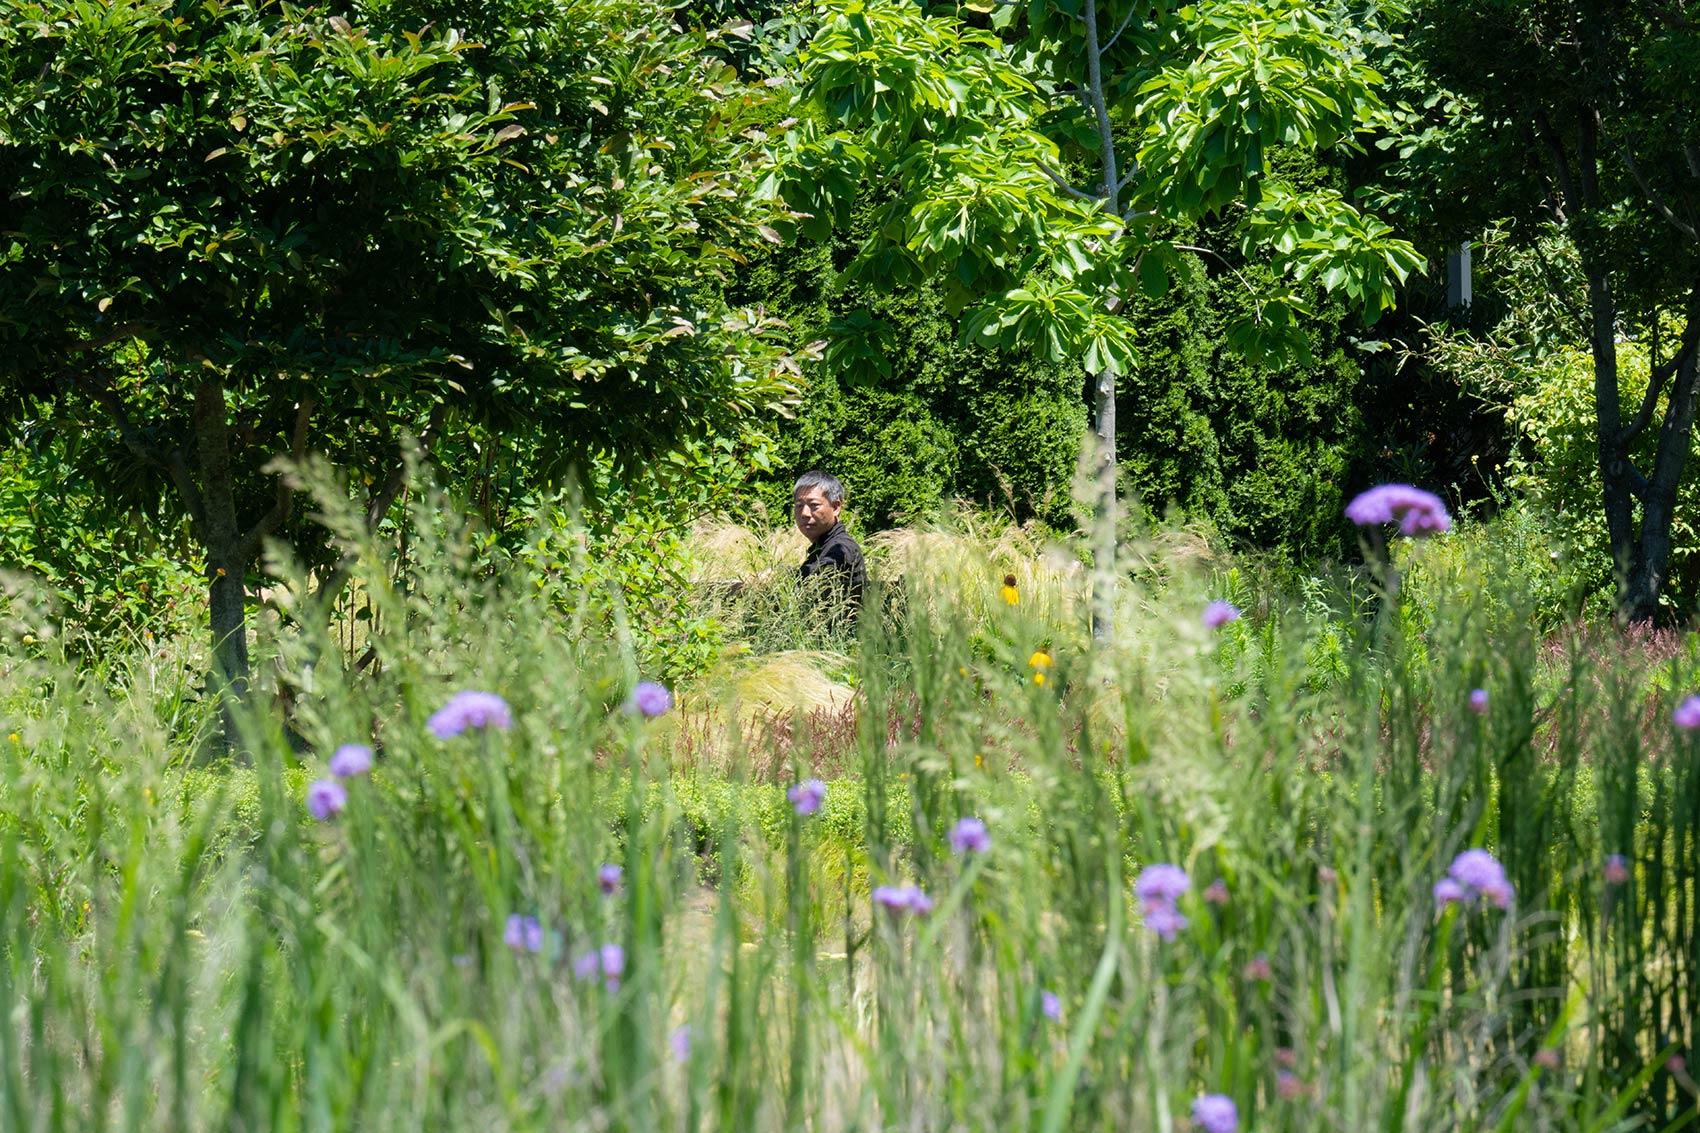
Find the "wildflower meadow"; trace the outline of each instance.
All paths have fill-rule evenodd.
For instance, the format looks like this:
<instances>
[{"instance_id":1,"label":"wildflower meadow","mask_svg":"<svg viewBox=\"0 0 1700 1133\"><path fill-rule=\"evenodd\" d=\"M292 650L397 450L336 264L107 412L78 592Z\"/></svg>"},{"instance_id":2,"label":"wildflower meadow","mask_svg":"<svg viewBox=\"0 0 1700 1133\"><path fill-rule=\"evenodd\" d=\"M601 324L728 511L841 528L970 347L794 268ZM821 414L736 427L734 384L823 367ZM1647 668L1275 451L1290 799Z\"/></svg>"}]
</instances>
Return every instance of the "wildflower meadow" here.
<instances>
[{"instance_id":1,"label":"wildflower meadow","mask_svg":"<svg viewBox=\"0 0 1700 1133\"><path fill-rule=\"evenodd\" d=\"M209 758L202 742L218 714L190 688L185 641L143 641L95 666L69 656L48 612L15 587L7 607L0 798L0 1127L19 1130L1205 1130L1677 1130L1694 1121L1700 848L1700 657L1692 636L1538 635L1485 543L1464 547L1422 500L1387 496L1388 573L1345 572L1309 585L1169 558L1158 543L1118 592L1116 646L1093 644L1084 572L946 531L908 559L894 550L839 669L851 696L748 713L749 684L718 670L671 686L643 671L607 620L584 616L587 591L573 568L487 567L441 496L415 501L419 539L406 575L351 527L376 665L342 665L336 627L284 626L303 578L284 556L235 757ZM923 568L953 538L955 568L940 578Z\"/></svg>"}]
</instances>

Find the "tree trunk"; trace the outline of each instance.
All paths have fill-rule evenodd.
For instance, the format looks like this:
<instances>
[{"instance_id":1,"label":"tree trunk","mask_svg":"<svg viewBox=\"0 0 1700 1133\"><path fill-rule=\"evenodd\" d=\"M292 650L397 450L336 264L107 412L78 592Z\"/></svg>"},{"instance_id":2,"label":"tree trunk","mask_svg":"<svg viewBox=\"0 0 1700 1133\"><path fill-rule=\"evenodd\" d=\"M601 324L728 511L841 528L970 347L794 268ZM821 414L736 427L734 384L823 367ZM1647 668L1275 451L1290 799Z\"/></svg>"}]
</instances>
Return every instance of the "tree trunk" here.
<instances>
[{"instance_id":1,"label":"tree trunk","mask_svg":"<svg viewBox=\"0 0 1700 1133\"><path fill-rule=\"evenodd\" d=\"M223 705L225 748L235 740L233 709L247 696L249 674L245 610L245 576L249 554L237 514L232 481L227 415L222 381L209 376L196 388L194 423L203 510L201 536L207 552L213 683Z\"/></svg>"},{"instance_id":2,"label":"tree trunk","mask_svg":"<svg viewBox=\"0 0 1700 1133\"><path fill-rule=\"evenodd\" d=\"M1617 312L1607 273L1601 268L1589 268L1587 275L1591 317L1590 340L1594 373L1594 397L1599 466L1610 553L1615 567L1620 607L1627 593L1627 582L1634 566L1634 469L1629 460L1622 428L1616 336Z\"/></svg>"},{"instance_id":3,"label":"tree trunk","mask_svg":"<svg viewBox=\"0 0 1700 1133\"><path fill-rule=\"evenodd\" d=\"M1094 568L1091 605L1093 637L1100 644L1113 645L1115 589L1117 579L1116 416L1115 371L1108 366L1095 375L1097 390L1095 427L1097 475L1093 540ZM1102 198L1111 216L1119 216L1120 173L1102 74L1102 50L1098 34L1096 0L1085 0L1083 16L1086 45L1087 78L1086 93L1098 134ZM1110 295L1106 305L1113 314L1119 306L1119 299Z\"/></svg>"},{"instance_id":4,"label":"tree trunk","mask_svg":"<svg viewBox=\"0 0 1700 1133\"><path fill-rule=\"evenodd\" d=\"M1643 509L1637 551L1620 606L1625 621L1650 622L1657 618L1659 597L1667 578L1677 493L1690 449L1700 393L1700 359L1695 348L1700 329L1700 287L1689 296L1682 345L1674 361L1675 371L1666 412L1660 431L1653 468L1642 490Z\"/></svg>"},{"instance_id":5,"label":"tree trunk","mask_svg":"<svg viewBox=\"0 0 1700 1133\"><path fill-rule=\"evenodd\" d=\"M1660 593L1667 579L1677 492L1691 445L1700 393L1700 358L1695 347L1700 340L1700 286L1690 292L1681 346L1676 357L1661 365L1655 357L1646 401L1634 422L1625 427L1622 417L1616 332L1617 310L1607 271L1594 264L1587 271L1591 321L1590 334L1601 483L1609 546L1615 569L1618 619L1622 624L1648 624L1658 619ZM1673 377L1663 417L1651 476L1643 476L1630 457L1630 445L1652 419L1665 377ZM1642 504L1639 526L1634 513L1637 500Z\"/></svg>"},{"instance_id":6,"label":"tree trunk","mask_svg":"<svg viewBox=\"0 0 1700 1133\"><path fill-rule=\"evenodd\" d=\"M1116 483L1116 374L1107 368L1097 374L1096 418L1094 430L1096 474L1095 483L1094 571L1092 593L1092 626L1094 638L1102 642L1113 642L1118 533Z\"/></svg>"}]
</instances>

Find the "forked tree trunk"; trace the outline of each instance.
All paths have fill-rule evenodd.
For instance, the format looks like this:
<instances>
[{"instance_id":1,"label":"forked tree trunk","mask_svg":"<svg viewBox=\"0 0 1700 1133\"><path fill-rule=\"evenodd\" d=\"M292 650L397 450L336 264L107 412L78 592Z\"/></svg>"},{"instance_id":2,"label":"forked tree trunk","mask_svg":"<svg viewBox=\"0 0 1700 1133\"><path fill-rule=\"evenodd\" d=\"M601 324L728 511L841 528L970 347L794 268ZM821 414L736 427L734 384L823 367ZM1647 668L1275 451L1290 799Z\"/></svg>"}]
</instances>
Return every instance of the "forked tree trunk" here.
<instances>
[{"instance_id":1,"label":"forked tree trunk","mask_svg":"<svg viewBox=\"0 0 1700 1133\"><path fill-rule=\"evenodd\" d=\"M1618 311L1607 271L1596 264L1587 270L1599 466L1609 546L1615 569L1617 619L1624 624L1650 624L1658 619L1660 594L1667 580L1677 493L1692 442L1700 387L1700 286L1689 293L1679 351L1667 360L1652 359L1649 387L1634 419L1625 425L1622 419L1617 334ZM1652 422L1669 383L1651 474L1642 474L1631 458L1631 444ZM1637 500L1640 504L1639 524L1635 514Z\"/></svg>"}]
</instances>

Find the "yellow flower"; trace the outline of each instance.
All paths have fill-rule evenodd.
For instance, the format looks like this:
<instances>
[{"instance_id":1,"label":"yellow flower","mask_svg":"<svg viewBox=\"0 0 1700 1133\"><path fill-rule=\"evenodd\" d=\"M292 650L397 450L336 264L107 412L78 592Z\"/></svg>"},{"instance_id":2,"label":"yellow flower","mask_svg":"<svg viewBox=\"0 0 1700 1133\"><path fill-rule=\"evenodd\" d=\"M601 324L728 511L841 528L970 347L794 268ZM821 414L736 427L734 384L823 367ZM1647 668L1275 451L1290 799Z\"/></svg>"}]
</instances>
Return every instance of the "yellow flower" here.
<instances>
[{"instance_id":1,"label":"yellow flower","mask_svg":"<svg viewBox=\"0 0 1700 1133\"><path fill-rule=\"evenodd\" d=\"M976 768L982 768L984 765L984 758L982 753L975 753L974 760Z\"/></svg>"},{"instance_id":2,"label":"yellow flower","mask_svg":"<svg viewBox=\"0 0 1700 1133\"><path fill-rule=\"evenodd\" d=\"M13 743L19 743L21 740L21 735L17 732L11 732L8 739Z\"/></svg>"},{"instance_id":3,"label":"yellow flower","mask_svg":"<svg viewBox=\"0 0 1700 1133\"><path fill-rule=\"evenodd\" d=\"M1029 660L1029 666L1035 670L1033 678L1035 684L1042 686L1047 683L1047 670L1052 666L1053 662L1049 654L1041 649L1032 654Z\"/></svg>"},{"instance_id":4,"label":"yellow flower","mask_svg":"<svg viewBox=\"0 0 1700 1133\"><path fill-rule=\"evenodd\" d=\"M1016 577L1012 574L1006 574L1001 591L1001 596L1006 604L1012 606L1019 605L1020 597L1016 584Z\"/></svg>"}]
</instances>

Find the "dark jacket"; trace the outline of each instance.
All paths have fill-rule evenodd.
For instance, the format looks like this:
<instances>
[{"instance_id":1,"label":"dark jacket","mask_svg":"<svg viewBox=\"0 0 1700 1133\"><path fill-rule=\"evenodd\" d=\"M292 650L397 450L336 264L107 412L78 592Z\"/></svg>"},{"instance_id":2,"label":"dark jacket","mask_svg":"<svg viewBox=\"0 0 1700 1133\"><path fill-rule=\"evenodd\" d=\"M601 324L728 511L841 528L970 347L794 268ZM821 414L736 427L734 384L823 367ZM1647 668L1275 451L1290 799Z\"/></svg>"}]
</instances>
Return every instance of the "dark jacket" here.
<instances>
[{"instance_id":1,"label":"dark jacket","mask_svg":"<svg viewBox=\"0 0 1700 1133\"><path fill-rule=\"evenodd\" d=\"M853 605L859 608L866 579L866 570L862 551L848 533L843 523L839 521L813 545L799 569L800 576L807 579L817 574L822 576L839 575L834 580L841 588L841 592Z\"/></svg>"}]
</instances>

